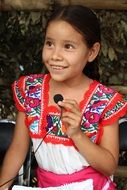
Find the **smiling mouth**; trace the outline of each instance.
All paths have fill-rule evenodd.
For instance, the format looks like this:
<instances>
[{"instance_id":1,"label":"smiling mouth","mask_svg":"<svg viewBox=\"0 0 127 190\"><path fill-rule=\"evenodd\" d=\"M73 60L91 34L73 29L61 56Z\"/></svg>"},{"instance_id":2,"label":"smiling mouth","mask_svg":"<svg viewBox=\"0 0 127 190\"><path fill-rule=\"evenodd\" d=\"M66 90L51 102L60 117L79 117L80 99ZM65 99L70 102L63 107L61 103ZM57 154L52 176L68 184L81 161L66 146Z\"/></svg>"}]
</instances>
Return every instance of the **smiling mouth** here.
<instances>
[{"instance_id":1,"label":"smiling mouth","mask_svg":"<svg viewBox=\"0 0 127 190\"><path fill-rule=\"evenodd\" d=\"M62 70L66 68L67 68L67 67L55 65L51 65L51 68L54 70Z\"/></svg>"}]
</instances>

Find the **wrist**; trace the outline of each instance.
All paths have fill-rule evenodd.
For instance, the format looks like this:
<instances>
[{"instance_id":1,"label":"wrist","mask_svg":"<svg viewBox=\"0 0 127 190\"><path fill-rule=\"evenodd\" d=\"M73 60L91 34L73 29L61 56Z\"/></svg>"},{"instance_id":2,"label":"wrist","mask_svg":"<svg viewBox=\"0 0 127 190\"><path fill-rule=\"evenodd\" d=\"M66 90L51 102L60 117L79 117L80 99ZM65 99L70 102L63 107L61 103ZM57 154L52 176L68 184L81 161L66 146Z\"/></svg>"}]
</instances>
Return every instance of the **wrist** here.
<instances>
[{"instance_id":1,"label":"wrist","mask_svg":"<svg viewBox=\"0 0 127 190\"><path fill-rule=\"evenodd\" d=\"M72 135L71 138L74 142L81 140L84 136L83 132L81 130L77 133Z\"/></svg>"}]
</instances>

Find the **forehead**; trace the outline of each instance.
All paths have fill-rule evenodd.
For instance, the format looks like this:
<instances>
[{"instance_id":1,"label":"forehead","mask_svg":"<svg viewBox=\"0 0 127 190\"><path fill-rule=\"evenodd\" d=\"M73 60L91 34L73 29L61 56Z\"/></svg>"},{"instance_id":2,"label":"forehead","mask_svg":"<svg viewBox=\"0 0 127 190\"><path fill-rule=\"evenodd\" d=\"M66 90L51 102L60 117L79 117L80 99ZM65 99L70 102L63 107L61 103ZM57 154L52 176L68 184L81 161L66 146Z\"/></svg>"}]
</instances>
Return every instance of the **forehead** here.
<instances>
[{"instance_id":1,"label":"forehead","mask_svg":"<svg viewBox=\"0 0 127 190\"><path fill-rule=\"evenodd\" d=\"M72 25L65 21L59 20L55 21L50 22L47 28L46 33L46 37L59 38L65 38L70 40L72 39L79 40L79 39L83 40L83 37Z\"/></svg>"}]
</instances>

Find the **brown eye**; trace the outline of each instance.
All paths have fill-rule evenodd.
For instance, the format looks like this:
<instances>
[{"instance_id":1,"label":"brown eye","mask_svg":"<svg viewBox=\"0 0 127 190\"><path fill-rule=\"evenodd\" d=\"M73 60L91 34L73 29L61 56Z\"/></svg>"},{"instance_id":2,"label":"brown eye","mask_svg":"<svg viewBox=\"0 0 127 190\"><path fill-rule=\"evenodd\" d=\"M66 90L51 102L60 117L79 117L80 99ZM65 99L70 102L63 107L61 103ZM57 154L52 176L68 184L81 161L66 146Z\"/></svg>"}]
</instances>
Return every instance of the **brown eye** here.
<instances>
[{"instance_id":1,"label":"brown eye","mask_svg":"<svg viewBox=\"0 0 127 190\"><path fill-rule=\"evenodd\" d=\"M54 44L50 41L45 41L45 45L49 47L50 47Z\"/></svg>"},{"instance_id":2,"label":"brown eye","mask_svg":"<svg viewBox=\"0 0 127 190\"><path fill-rule=\"evenodd\" d=\"M65 44L65 48L68 49L73 49L75 47L71 44Z\"/></svg>"}]
</instances>

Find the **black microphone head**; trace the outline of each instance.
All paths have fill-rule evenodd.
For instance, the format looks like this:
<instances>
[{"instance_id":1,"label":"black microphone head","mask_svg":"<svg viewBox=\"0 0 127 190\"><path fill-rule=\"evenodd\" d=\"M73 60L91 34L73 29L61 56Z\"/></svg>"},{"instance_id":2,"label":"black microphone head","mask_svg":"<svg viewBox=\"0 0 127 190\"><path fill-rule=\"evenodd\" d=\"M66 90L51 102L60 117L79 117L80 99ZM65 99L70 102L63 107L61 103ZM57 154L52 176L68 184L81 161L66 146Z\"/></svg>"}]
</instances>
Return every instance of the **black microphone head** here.
<instances>
[{"instance_id":1,"label":"black microphone head","mask_svg":"<svg viewBox=\"0 0 127 190\"><path fill-rule=\"evenodd\" d=\"M60 101L63 101L63 96L61 94L58 94L54 95L54 101L56 104Z\"/></svg>"}]
</instances>

